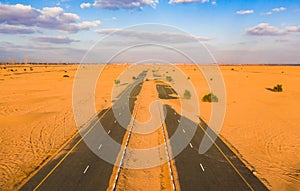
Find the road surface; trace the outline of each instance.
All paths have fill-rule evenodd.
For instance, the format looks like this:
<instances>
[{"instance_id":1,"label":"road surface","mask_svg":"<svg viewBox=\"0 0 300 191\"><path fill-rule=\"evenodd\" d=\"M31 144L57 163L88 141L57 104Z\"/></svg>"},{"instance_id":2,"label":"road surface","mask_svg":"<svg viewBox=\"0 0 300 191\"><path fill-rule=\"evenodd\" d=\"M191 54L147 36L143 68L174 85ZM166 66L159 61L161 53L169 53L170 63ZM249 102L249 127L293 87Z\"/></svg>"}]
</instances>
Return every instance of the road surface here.
<instances>
[{"instance_id":1,"label":"road surface","mask_svg":"<svg viewBox=\"0 0 300 191\"><path fill-rule=\"evenodd\" d=\"M177 128L179 128L180 136L184 139L190 132L195 131L195 135L185 149L177 156L173 160L175 167L174 171L178 174L177 185L173 190L268 190L259 180L226 145L222 140L218 138L211 148L205 154L199 155L198 151L201 141L207 130L207 135L212 136L213 132L200 117L199 124L191 121L178 113L170 106L166 105L166 110L165 128L169 137L165 137L168 139L172 136ZM32 177L21 189L22 191L33 190L81 190L106 190L109 186L114 166L101 159L93 153L79 135L54 160L47 164ZM118 122L115 117L116 112L122 114L124 108L123 104L129 100L129 109L132 114L132 112L146 75L147 71L143 71L134 83L128 86L113 105L114 112L110 109L103 111L99 114L100 120L96 118L90 122L90 124L84 131L86 138L90 136L98 147L99 152L106 152L113 148L108 144L105 136L95 137L92 136L101 123L111 138L121 144L125 138L126 130ZM178 99L175 92L170 86L159 83L157 89L160 99ZM171 141L169 146L171 151L177 147L176 143ZM190 125L183 127L177 127L180 121ZM130 119L125 122L129 125ZM113 157L117 158L118 153ZM191 128L196 125L196 129Z\"/></svg>"}]
</instances>

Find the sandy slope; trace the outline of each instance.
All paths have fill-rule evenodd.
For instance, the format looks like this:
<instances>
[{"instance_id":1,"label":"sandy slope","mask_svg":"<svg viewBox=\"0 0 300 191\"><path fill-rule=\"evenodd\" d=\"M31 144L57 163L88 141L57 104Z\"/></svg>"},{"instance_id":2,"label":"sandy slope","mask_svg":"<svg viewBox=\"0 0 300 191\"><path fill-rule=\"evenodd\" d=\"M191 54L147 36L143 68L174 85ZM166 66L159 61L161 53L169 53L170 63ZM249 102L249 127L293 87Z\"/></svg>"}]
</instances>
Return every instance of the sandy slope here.
<instances>
[{"instance_id":1,"label":"sandy slope","mask_svg":"<svg viewBox=\"0 0 300 191\"><path fill-rule=\"evenodd\" d=\"M300 108L300 91L299 87L300 77L300 67L275 66L220 66L225 81L227 94L227 110L221 134L242 158L248 163L249 167L255 169L258 175L271 190L295 190L300 188L300 120L298 112ZM0 190L10 190L33 171L46 158L58 149L60 145L76 132L72 111L72 90L74 77L77 66L58 66L30 66L15 66L0 66L0 171ZM122 91L128 83L132 83L132 76L136 76L140 72L135 72L136 68L132 70L125 65L109 65L100 76L95 95L97 111L110 106L112 88L115 87L115 95ZM196 88L200 100L203 95L209 92L209 88L198 69L193 66L179 66ZM210 104L200 102L200 115L208 122L210 115ZM283 84L283 93L277 93L266 90L266 88L271 88L278 83ZM120 78L122 83L118 86L114 86L114 80ZM69 74L70 78L63 78L65 74ZM171 70L164 75L171 75ZM128 72L121 75L124 70ZM142 71L142 67L136 70Z\"/></svg>"}]
</instances>

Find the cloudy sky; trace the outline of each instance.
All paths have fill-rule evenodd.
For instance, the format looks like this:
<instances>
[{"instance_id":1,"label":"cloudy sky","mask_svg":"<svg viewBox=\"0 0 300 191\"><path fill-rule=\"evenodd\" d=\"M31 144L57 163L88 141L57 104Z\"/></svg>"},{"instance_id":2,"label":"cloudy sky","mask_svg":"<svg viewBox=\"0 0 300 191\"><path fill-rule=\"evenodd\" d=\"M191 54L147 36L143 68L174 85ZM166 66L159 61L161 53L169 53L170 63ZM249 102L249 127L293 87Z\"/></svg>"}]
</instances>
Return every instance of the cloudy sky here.
<instances>
[{"instance_id":1,"label":"cloudy sky","mask_svg":"<svg viewBox=\"0 0 300 191\"><path fill-rule=\"evenodd\" d=\"M105 0L88 0L82 1L68 0L10 1L0 1L0 61L23 61L26 56L30 62L106 62L119 51L143 43L151 43L153 47L147 46L138 46L129 49L123 53L116 59L111 59L110 62L135 62L154 59L172 62L188 62L176 55L180 53L201 57L203 62L234 63L278 63L291 64L300 63L300 0L274 0L270 1L262 0L236 0L232 1L222 0ZM169 48L180 50L176 53ZM203 48L195 48L195 43ZM205 54L213 60L205 59ZM169 49L163 48L161 44Z\"/></svg>"}]
</instances>

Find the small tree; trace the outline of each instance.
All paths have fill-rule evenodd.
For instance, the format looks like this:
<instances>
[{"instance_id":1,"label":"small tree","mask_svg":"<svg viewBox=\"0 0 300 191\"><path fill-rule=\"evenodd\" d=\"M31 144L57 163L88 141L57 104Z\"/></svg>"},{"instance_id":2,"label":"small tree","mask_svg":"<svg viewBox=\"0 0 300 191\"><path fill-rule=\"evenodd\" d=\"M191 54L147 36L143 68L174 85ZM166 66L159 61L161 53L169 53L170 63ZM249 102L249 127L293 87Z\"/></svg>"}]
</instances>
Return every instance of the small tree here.
<instances>
[{"instance_id":1,"label":"small tree","mask_svg":"<svg viewBox=\"0 0 300 191\"><path fill-rule=\"evenodd\" d=\"M184 95L183 95L185 99L190 99L191 98L191 94L189 90L185 90Z\"/></svg>"},{"instance_id":2,"label":"small tree","mask_svg":"<svg viewBox=\"0 0 300 191\"><path fill-rule=\"evenodd\" d=\"M203 96L202 101L205 102L218 102L218 97L212 93L210 93L208 94Z\"/></svg>"},{"instance_id":3,"label":"small tree","mask_svg":"<svg viewBox=\"0 0 300 191\"><path fill-rule=\"evenodd\" d=\"M173 80L171 76L166 76L166 80L169 82L172 82Z\"/></svg>"},{"instance_id":4,"label":"small tree","mask_svg":"<svg viewBox=\"0 0 300 191\"><path fill-rule=\"evenodd\" d=\"M116 79L118 80L114 80L115 85L119 85L120 84L120 80Z\"/></svg>"},{"instance_id":5,"label":"small tree","mask_svg":"<svg viewBox=\"0 0 300 191\"><path fill-rule=\"evenodd\" d=\"M277 84L277 85L273 87L273 91L276 92L282 92L283 90L282 85L281 84Z\"/></svg>"}]
</instances>

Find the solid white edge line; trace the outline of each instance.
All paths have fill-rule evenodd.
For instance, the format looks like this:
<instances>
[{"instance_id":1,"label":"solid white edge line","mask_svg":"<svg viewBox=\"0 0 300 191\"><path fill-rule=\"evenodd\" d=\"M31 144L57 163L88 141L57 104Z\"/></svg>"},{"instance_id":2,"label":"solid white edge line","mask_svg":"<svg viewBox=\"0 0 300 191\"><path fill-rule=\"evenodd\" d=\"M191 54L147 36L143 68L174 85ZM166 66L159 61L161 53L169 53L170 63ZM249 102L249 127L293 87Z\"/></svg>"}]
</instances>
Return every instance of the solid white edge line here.
<instances>
[{"instance_id":1,"label":"solid white edge line","mask_svg":"<svg viewBox=\"0 0 300 191\"><path fill-rule=\"evenodd\" d=\"M129 133L127 137L127 138L123 152L122 156L121 157L120 163L118 167L117 175L116 175L112 189L112 191L114 191L116 187L117 182L121 168L126 152L129 141L130 135L131 135L134 124L139 107L140 103L140 101L137 106L137 108L134 115L132 119L132 123L130 129L129 128Z\"/></svg>"},{"instance_id":2,"label":"solid white edge line","mask_svg":"<svg viewBox=\"0 0 300 191\"><path fill-rule=\"evenodd\" d=\"M161 111L159 105L159 103L157 103L158 107L161 124L162 128L162 132L164 140L165 148L167 157L169 170L171 179L172 185L173 190L176 190L175 185L173 174L172 168L171 166L169 152L168 150L166 138L164 128L165 127L162 120L161 115Z\"/></svg>"}]
</instances>

